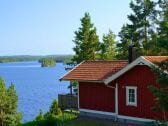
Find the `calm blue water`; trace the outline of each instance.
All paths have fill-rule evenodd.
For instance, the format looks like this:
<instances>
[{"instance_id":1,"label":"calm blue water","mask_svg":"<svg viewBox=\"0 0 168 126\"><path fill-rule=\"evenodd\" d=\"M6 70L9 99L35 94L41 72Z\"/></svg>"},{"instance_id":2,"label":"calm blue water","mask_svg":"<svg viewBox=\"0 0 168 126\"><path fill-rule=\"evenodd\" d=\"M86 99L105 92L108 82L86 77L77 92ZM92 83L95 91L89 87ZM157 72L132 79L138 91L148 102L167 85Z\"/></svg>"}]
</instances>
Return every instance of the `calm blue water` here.
<instances>
[{"instance_id":1,"label":"calm blue water","mask_svg":"<svg viewBox=\"0 0 168 126\"><path fill-rule=\"evenodd\" d=\"M61 76L65 74L66 72L62 63L58 63L57 62L56 67L46 68L42 68L38 62L18 62L14 63L0 63L0 76L2 76L3 77L5 81L7 86L8 86L13 82L15 86L15 88L19 97L18 106L18 111L22 112L23 114L23 122L26 122L34 119L38 114L40 109L44 110L42 111L44 112L48 111L49 107L54 99L57 99L57 95L60 93L65 93L69 92L68 88L67 88L69 83L67 82L61 82L58 80Z\"/></svg>"}]
</instances>

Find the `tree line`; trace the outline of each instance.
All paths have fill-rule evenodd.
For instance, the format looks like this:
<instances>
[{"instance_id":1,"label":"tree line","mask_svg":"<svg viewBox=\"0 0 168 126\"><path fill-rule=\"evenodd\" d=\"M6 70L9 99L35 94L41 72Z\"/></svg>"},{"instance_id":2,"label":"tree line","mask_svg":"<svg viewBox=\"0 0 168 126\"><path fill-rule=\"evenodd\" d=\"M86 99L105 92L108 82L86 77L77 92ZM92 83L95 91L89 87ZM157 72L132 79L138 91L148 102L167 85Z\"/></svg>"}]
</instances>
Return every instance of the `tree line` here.
<instances>
[{"instance_id":1,"label":"tree line","mask_svg":"<svg viewBox=\"0 0 168 126\"><path fill-rule=\"evenodd\" d=\"M84 60L94 60L98 59L100 60L123 59L127 59L128 55L128 47L131 45L135 45L137 50L137 56L144 55L168 55L168 0L159 0L155 2L151 0L132 0L129 5L132 11L132 13L127 16L129 23L124 23L118 35L120 39L118 42L116 39L116 35L110 30L105 34L103 36L101 41L97 34L97 30L91 20L91 17L89 13L85 13L83 18L81 20L81 26L78 30L74 32L75 35L73 41L75 45L73 49L75 54L72 60L74 62L79 63Z\"/></svg>"},{"instance_id":2,"label":"tree line","mask_svg":"<svg viewBox=\"0 0 168 126\"><path fill-rule=\"evenodd\" d=\"M34 56L24 55L20 55L18 56L0 56L0 63L13 62L17 62L32 61L38 61L44 58L52 58L56 60L58 62L63 62L65 63L70 62L71 58L72 60L73 55L54 55L40 56Z\"/></svg>"}]
</instances>

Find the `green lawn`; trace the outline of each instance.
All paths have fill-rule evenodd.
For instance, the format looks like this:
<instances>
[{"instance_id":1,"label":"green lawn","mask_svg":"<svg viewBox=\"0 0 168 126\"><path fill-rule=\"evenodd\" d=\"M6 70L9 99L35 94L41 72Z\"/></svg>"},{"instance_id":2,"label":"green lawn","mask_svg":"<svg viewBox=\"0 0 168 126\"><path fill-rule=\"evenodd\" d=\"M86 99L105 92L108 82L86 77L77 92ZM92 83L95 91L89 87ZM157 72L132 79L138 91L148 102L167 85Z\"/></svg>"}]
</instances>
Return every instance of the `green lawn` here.
<instances>
[{"instance_id":1,"label":"green lawn","mask_svg":"<svg viewBox=\"0 0 168 126\"><path fill-rule=\"evenodd\" d=\"M66 112L64 117L65 119L66 120L62 121L62 117L61 116L57 119L53 120L49 120L37 121L33 121L20 125L23 126L112 126L110 125L106 125L105 123L98 120L98 121L90 119L81 118L77 118L77 116L67 113Z\"/></svg>"},{"instance_id":2,"label":"green lawn","mask_svg":"<svg viewBox=\"0 0 168 126\"><path fill-rule=\"evenodd\" d=\"M132 124L128 124L117 122L112 121L114 120L109 120L94 118L79 117L75 116L77 115L71 114L69 112L65 112L64 117L64 121L62 121L62 116L59 116L57 119L51 120L34 121L33 121L20 125L23 126L141 126L139 125ZM151 124L150 126L152 126Z\"/></svg>"},{"instance_id":3,"label":"green lawn","mask_svg":"<svg viewBox=\"0 0 168 126\"><path fill-rule=\"evenodd\" d=\"M79 119L74 119L76 120L73 120L61 123L60 124L59 126L111 126L107 124L103 123L105 122L100 123L102 122L98 122L94 120L93 120Z\"/></svg>"},{"instance_id":4,"label":"green lawn","mask_svg":"<svg viewBox=\"0 0 168 126\"><path fill-rule=\"evenodd\" d=\"M60 126L106 126L103 124L90 121L86 122L87 121L71 121L64 123L60 124Z\"/></svg>"},{"instance_id":5,"label":"green lawn","mask_svg":"<svg viewBox=\"0 0 168 126\"><path fill-rule=\"evenodd\" d=\"M54 126L106 126L106 125L103 125L105 124L99 122L91 121L82 120L74 119L75 120L71 120L63 122L57 120L49 122L50 121L44 121L38 122L34 121L21 125L24 126L51 126L49 125ZM110 126L108 124L107 126Z\"/></svg>"}]
</instances>

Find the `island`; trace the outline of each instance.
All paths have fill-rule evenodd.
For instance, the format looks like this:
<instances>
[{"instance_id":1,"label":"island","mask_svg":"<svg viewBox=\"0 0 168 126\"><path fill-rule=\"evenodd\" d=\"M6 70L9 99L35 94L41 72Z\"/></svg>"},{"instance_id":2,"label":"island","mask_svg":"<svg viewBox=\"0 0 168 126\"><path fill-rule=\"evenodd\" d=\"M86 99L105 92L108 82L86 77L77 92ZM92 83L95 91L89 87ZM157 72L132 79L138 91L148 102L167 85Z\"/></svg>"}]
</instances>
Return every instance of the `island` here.
<instances>
[{"instance_id":1,"label":"island","mask_svg":"<svg viewBox=\"0 0 168 126\"><path fill-rule=\"evenodd\" d=\"M54 67L56 64L56 60L53 58L43 58L38 61L41 63L41 67Z\"/></svg>"}]
</instances>

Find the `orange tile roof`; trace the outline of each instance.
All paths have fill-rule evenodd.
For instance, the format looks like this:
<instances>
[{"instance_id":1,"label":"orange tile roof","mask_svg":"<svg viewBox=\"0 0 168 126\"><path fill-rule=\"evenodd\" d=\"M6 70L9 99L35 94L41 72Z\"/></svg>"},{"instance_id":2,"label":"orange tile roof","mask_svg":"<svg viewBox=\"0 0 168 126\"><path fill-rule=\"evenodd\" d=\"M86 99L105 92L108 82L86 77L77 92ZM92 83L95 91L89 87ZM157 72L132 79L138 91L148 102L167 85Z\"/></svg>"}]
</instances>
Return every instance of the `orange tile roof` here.
<instances>
[{"instance_id":1,"label":"orange tile roof","mask_svg":"<svg viewBox=\"0 0 168 126\"><path fill-rule=\"evenodd\" d=\"M60 80L69 80L86 81L102 81L106 79L113 74L117 72L126 66L129 63L125 60L116 60L111 61L85 61L73 69L61 78Z\"/></svg>"},{"instance_id":2,"label":"orange tile roof","mask_svg":"<svg viewBox=\"0 0 168 126\"><path fill-rule=\"evenodd\" d=\"M168 60L168 56L143 56L145 59L155 64L156 63L162 62Z\"/></svg>"}]
</instances>

